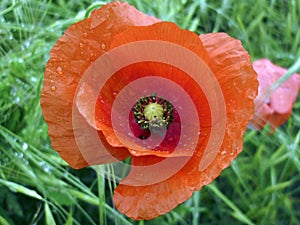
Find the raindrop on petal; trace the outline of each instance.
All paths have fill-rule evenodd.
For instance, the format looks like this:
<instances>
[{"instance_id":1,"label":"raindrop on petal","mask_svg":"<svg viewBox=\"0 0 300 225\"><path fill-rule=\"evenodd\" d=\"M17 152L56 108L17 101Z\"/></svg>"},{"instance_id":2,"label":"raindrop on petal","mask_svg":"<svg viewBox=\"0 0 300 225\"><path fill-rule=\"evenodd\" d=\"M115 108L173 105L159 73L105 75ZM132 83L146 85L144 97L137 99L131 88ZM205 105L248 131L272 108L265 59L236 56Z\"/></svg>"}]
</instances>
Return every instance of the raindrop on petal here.
<instances>
[{"instance_id":1,"label":"raindrop on petal","mask_svg":"<svg viewBox=\"0 0 300 225\"><path fill-rule=\"evenodd\" d=\"M56 72L61 75L62 73L62 69L59 65L59 67L57 67Z\"/></svg>"},{"instance_id":2,"label":"raindrop on petal","mask_svg":"<svg viewBox=\"0 0 300 225\"><path fill-rule=\"evenodd\" d=\"M227 154L227 151L225 150L224 149L221 153L221 155L223 155Z\"/></svg>"}]
</instances>

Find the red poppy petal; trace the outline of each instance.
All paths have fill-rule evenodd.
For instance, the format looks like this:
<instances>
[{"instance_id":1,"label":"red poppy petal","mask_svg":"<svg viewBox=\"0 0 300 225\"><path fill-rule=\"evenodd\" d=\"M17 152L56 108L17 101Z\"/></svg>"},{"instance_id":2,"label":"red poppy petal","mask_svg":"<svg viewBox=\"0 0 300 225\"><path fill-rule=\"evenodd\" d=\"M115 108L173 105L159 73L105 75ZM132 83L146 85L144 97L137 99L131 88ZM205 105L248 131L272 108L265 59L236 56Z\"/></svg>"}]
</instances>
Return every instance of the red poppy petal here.
<instances>
[{"instance_id":1,"label":"red poppy petal","mask_svg":"<svg viewBox=\"0 0 300 225\"><path fill-rule=\"evenodd\" d=\"M212 34L205 34L200 36L204 46L207 50L210 57L211 61L207 62L213 72L221 87L226 106L226 130L222 145L220 149L220 155L217 156L211 165L214 165L218 168L208 168L207 174L209 174L210 179L214 178L220 173L222 169L227 167L234 158L242 151L243 145L243 135L246 130L247 125L250 119L252 118L254 110L254 103L253 101L257 95L258 83L256 74L251 65L249 55L242 46L240 41L231 37L224 33L214 33Z\"/></svg>"},{"instance_id":2,"label":"red poppy petal","mask_svg":"<svg viewBox=\"0 0 300 225\"><path fill-rule=\"evenodd\" d=\"M204 131L204 127L210 127L210 111L205 94L202 91L192 78L176 67L158 62L142 62L131 65L124 68L119 71L107 81L101 93L105 102L112 105L115 98L114 93L119 93L121 89L136 79L147 76L156 76L166 78L179 84L182 89L190 95L196 105L198 104L200 120ZM111 47L116 48L123 44L143 40L157 40L161 41L166 40L171 43L175 43L195 52L203 58L207 57L207 54L205 50L201 49L202 43L194 33L180 29L172 23L164 22L145 27L140 27L136 29L132 27L116 36ZM158 149L152 150L141 150L141 147L135 145L131 142L124 142L123 145L127 147L134 156L151 154L159 156L168 156L171 152L164 151L171 149L168 142L163 142ZM107 110L107 114L110 115L111 113L109 109L105 109L105 105L98 102L97 107L101 111ZM115 139L111 139L110 144L114 145L119 144L117 140L118 139L115 135ZM188 151L184 150L176 155L174 152L173 156L183 155ZM113 130L109 134L112 138L114 132ZM171 125L169 130L171 131L173 125ZM181 60L180 55L177 60ZM127 53L126 60L129 57ZM191 155L190 153L185 155ZM98 116L99 119L102 118Z\"/></svg>"},{"instance_id":3,"label":"red poppy petal","mask_svg":"<svg viewBox=\"0 0 300 225\"><path fill-rule=\"evenodd\" d=\"M221 173L223 169L229 166L230 162L241 152L243 145L243 136L248 122L253 115L254 107L253 101L257 94L257 89L258 83L256 79L256 74L251 65L249 55L243 48L239 41L224 34L215 34L201 35L200 38L203 44L191 45L194 52L203 57L218 81L222 91L226 106L226 129L224 137L221 141L221 148L216 149L219 154L213 156L212 151L204 151L209 141L209 137L210 132L201 134L198 144L193 156L189 159L182 157L164 159L168 161L167 166L157 164L158 158L153 156L133 157L132 162L133 167L129 175L120 184L115 191L114 202L116 206L121 212L134 219L151 219L172 209L192 195L193 191L198 190L204 185L208 184ZM140 33L134 31L135 28L130 28L132 34L116 41L119 42L136 40L147 28L137 28ZM163 33L165 37L168 41L170 26L164 32L160 31L156 33ZM176 31L173 30L170 40L176 40ZM185 36L186 43L192 43L189 38ZM159 23L151 26L156 27L159 31ZM145 39L149 39L153 35L147 35ZM209 125L213 127L218 125L218 123ZM147 167L135 167L138 165L143 165ZM199 111L201 115L201 107L199 106ZM187 48L190 44L184 44ZM204 117L210 118L207 114ZM183 81L180 85L185 85Z\"/></svg>"},{"instance_id":4,"label":"red poppy petal","mask_svg":"<svg viewBox=\"0 0 300 225\"><path fill-rule=\"evenodd\" d=\"M195 105L199 106L199 110L198 112L203 134L205 133L205 128L209 133L210 127L210 111L207 100L203 92L187 74L175 67L157 62L142 62L133 64L122 69L112 76L106 83L101 92L101 99L103 96L104 102L98 101L96 107L97 111L106 111L107 115L110 116L112 108L106 107L107 106L115 104L115 100L117 96L115 93L119 93L126 85L137 80L148 76L160 78L166 78L178 84L194 101ZM136 142L130 140L130 138L123 140L123 146L126 146L132 154L136 156L141 155L173 156L192 155L186 149L190 148L186 145L182 150L178 148L176 152L172 152L177 145L178 141L176 137L180 136L180 120L175 117L175 121L171 125L167 132L165 139L159 146L153 150L141 150L141 146L136 144ZM115 137L108 140L111 145L115 146L119 146L119 140L115 133L114 129L110 129L105 135L109 135L109 137ZM189 112L185 114L186 121L188 119L186 126L190 123L193 129L195 122L191 120ZM96 115L97 119L97 123L101 124L102 129L107 123L100 116ZM129 124L132 125L129 113L128 115L122 110L118 110L125 116L124 120L128 120ZM131 108L134 105L128 105L128 101L132 98L130 97L125 97L120 101ZM164 91L172 93L172 89L167 89L163 86ZM189 132L187 128L184 133L188 136ZM191 136L186 138L190 138L188 143L193 141ZM128 132L133 133L129 130L123 133L127 135ZM138 88L143 91L143 87L142 86ZM112 85L116 82L117 85ZM149 80L154 80L154 78Z\"/></svg>"},{"instance_id":5,"label":"red poppy petal","mask_svg":"<svg viewBox=\"0 0 300 225\"><path fill-rule=\"evenodd\" d=\"M277 127L284 123L288 119L292 112L293 105L296 100L298 93L300 89L300 79L298 74L294 74L277 89L272 93L265 93L265 90L268 88L277 80L287 72L287 69L277 66L267 59L261 59L254 62L253 66L255 70L258 74L259 86L259 95L260 97L256 99L255 108L255 116L251 122L252 126L258 129L262 129L265 124L270 124L272 131Z\"/></svg>"},{"instance_id":6,"label":"red poppy petal","mask_svg":"<svg viewBox=\"0 0 300 225\"><path fill-rule=\"evenodd\" d=\"M130 179L136 179L141 176L144 180L143 174L148 178L152 175L155 181L157 175L158 177L167 169L160 166L151 168L152 172L149 177L149 171L144 171L142 166L147 166L155 164L163 159L153 156L147 156L145 157L133 157L131 161L132 165L137 166L141 166L138 171L132 171L127 178L122 181L115 190L113 200L118 210L135 220L142 220L140 219L148 220L152 219L171 210L179 204L189 198L196 189L195 186L199 188L199 184L195 184L195 182L188 182L193 175L196 179L199 175L197 164L193 164L181 170L174 176L160 183L142 186L136 186L126 185L126 183L131 183ZM174 165L179 162L183 158L169 158L170 162L169 163L170 166ZM149 170L150 168L145 167L145 169ZM171 169L173 168L166 168Z\"/></svg>"},{"instance_id":7,"label":"red poppy petal","mask_svg":"<svg viewBox=\"0 0 300 225\"><path fill-rule=\"evenodd\" d=\"M88 165L76 143L76 139L74 135L72 121L72 109L76 90L80 79L90 64L108 49L114 36L121 32L129 26L138 25L148 25L158 21L158 19L146 15L138 11L133 7L126 3L116 2L112 2L93 12L89 18L75 24L68 28L63 36L59 38L50 53L50 59L46 65L44 81L41 97L41 102L42 110L45 120L48 124L49 134L53 148L60 153L61 157L69 163L74 168L81 168Z\"/></svg>"}]
</instances>

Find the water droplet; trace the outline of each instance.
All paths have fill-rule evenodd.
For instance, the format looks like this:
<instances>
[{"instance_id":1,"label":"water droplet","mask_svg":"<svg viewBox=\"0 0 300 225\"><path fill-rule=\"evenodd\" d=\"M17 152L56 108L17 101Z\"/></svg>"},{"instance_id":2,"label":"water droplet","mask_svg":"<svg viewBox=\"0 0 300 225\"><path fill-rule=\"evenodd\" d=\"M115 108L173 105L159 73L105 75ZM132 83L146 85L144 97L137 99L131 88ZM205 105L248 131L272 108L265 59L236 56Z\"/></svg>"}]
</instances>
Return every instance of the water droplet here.
<instances>
[{"instance_id":1,"label":"water droplet","mask_svg":"<svg viewBox=\"0 0 300 225\"><path fill-rule=\"evenodd\" d=\"M27 150L28 148L28 144L27 143L23 143L22 148L23 150Z\"/></svg>"},{"instance_id":2,"label":"water droplet","mask_svg":"<svg viewBox=\"0 0 300 225\"><path fill-rule=\"evenodd\" d=\"M173 141L175 139L173 137L169 137L168 140L169 141Z\"/></svg>"},{"instance_id":3,"label":"water droplet","mask_svg":"<svg viewBox=\"0 0 300 225\"><path fill-rule=\"evenodd\" d=\"M83 43L80 42L79 45L82 49L83 46Z\"/></svg>"},{"instance_id":4,"label":"water droplet","mask_svg":"<svg viewBox=\"0 0 300 225\"><path fill-rule=\"evenodd\" d=\"M118 94L118 93L114 91L113 94L113 96L117 96Z\"/></svg>"},{"instance_id":5,"label":"water droplet","mask_svg":"<svg viewBox=\"0 0 300 225\"><path fill-rule=\"evenodd\" d=\"M57 67L56 72L61 75L62 73L62 69L59 65L59 67Z\"/></svg>"},{"instance_id":6,"label":"water droplet","mask_svg":"<svg viewBox=\"0 0 300 225\"><path fill-rule=\"evenodd\" d=\"M202 133L199 131L198 134L199 135Z\"/></svg>"},{"instance_id":7,"label":"water droplet","mask_svg":"<svg viewBox=\"0 0 300 225\"><path fill-rule=\"evenodd\" d=\"M20 98L18 97L17 96L14 100L14 103L19 103L20 102Z\"/></svg>"},{"instance_id":8,"label":"water droplet","mask_svg":"<svg viewBox=\"0 0 300 225\"><path fill-rule=\"evenodd\" d=\"M99 101L104 104L106 102L102 99Z\"/></svg>"},{"instance_id":9,"label":"water droplet","mask_svg":"<svg viewBox=\"0 0 300 225\"><path fill-rule=\"evenodd\" d=\"M227 154L227 151L225 150L224 149L221 153L221 155L223 155Z\"/></svg>"},{"instance_id":10,"label":"water droplet","mask_svg":"<svg viewBox=\"0 0 300 225\"><path fill-rule=\"evenodd\" d=\"M106 45L104 44L103 45L102 43L101 48L103 51L106 47Z\"/></svg>"},{"instance_id":11,"label":"water droplet","mask_svg":"<svg viewBox=\"0 0 300 225\"><path fill-rule=\"evenodd\" d=\"M54 83L54 80L51 79L50 82L53 83Z\"/></svg>"},{"instance_id":12,"label":"water droplet","mask_svg":"<svg viewBox=\"0 0 300 225\"><path fill-rule=\"evenodd\" d=\"M40 162L39 164L43 170L47 173L49 173L51 169L48 164L44 163L45 162Z\"/></svg>"},{"instance_id":13,"label":"water droplet","mask_svg":"<svg viewBox=\"0 0 300 225\"><path fill-rule=\"evenodd\" d=\"M30 41L28 40L24 42L25 47L28 48L30 45Z\"/></svg>"},{"instance_id":14,"label":"water droplet","mask_svg":"<svg viewBox=\"0 0 300 225\"><path fill-rule=\"evenodd\" d=\"M56 90L56 86L51 86L51 91L55 91Z\"/></svg>"},{"instance_id":15,"label":"water droplet","mask_svg":"<svg viewBox=\"0 0 300 225\"><path fill-rule=\"evenodd\" d=\"M31 77L30 79L31 81L36 83L38 80L36 77Z\"/></svg>"},{"instance_id":16,"label":"water droplet","mask_svg":"<svg viewBox=\"0 0 300 225\"><path fill-rule=\"evenodd\" d=\"M83 37L87 38L86 37L88 36L86 32L84 32L83 35Z\"/></svg>"}]
</instances>

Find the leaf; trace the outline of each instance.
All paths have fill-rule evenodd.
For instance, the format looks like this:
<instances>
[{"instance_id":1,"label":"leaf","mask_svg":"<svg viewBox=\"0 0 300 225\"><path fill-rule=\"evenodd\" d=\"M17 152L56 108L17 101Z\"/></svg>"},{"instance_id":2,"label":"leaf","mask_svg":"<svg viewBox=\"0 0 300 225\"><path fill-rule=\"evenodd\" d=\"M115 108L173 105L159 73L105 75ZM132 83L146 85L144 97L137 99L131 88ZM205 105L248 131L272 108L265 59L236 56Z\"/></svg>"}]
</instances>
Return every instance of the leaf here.
<instances>
[{"instance_id":1,"label":"leaf","mask_svg":"<svg viewBox=\"0 0 300 225\"><path fill-rule=\"evenodd\" d=\"M6 221L8 220L4 220L6 219L1 216L0 217L0 225L8 225L10 224Z\"/></svg>"},{"instance_id":2,"label":"leaf","mask_svg":"<svg viewBox=\"0 0 300 225\"><path fill-rule=\"evenodd\" d=\"M8 187L11 191L20 193L28 196L39 200L43 200L43 197L38 194L37 192L26 187L16 183L8 181L6 181L2 179L0 179L0 183L1 183Z\"/></svg>"},{"instance_id":3,"label":"leaf","mask_svg":"<svg viewBox=\"0 0 300 225\"><path fill-rule=\"evenodd\" d=\"M48 204L45 202L44 206L45 210L46 222L47 225L56 225L53 215Z\"/></svg>"}]
</instances>

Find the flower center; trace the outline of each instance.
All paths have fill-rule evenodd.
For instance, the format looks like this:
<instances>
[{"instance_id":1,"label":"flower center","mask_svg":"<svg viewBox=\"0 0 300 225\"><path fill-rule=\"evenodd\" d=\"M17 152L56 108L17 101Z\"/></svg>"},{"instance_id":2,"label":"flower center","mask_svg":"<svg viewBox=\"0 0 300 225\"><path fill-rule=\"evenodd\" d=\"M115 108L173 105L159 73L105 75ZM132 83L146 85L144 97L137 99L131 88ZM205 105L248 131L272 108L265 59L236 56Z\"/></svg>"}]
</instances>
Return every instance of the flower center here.
<instances>
[{"instance_id":1,"label":"flower center","mask_svg":"<svg viewBox=\"0 0 300 225\"><path fill-rule=\"evenodd\" d=\"M141 97L136 103L132 109L134 114L135 121L142 129L147 131L151 130L159 132L163 129L168 129L169 125L173 122L174 118L173 111L174 113L174 108L172 104L168 101L162 98L155 95L150 95L152 96Z\"/></svg>"}]
</instances>

